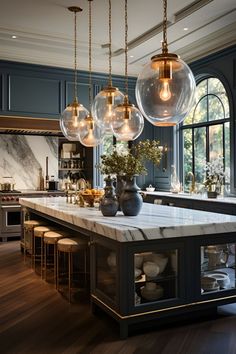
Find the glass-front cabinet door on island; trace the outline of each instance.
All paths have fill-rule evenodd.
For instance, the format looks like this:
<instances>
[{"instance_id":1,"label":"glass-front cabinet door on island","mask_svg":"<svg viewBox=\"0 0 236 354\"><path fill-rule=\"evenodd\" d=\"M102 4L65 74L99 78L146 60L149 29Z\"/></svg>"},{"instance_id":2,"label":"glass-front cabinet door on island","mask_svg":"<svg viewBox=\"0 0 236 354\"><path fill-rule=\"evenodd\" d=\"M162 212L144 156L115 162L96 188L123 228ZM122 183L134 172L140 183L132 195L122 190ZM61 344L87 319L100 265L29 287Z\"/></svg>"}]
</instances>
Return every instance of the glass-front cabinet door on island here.
<instances>
[{"instance_id":1,"label":"glass-front cabinet door on island","mask_svg":"<svg viewBox=\"0 0 236 354\"><path fill-rule=\"evenodd\" d=\"M134 267L135 283L134 302L135 306L139 306L141 304L176 298L178 295L178 279L179 275L178 266L178 250L174 249L169 251L164 251L160 253L156 252L150 252L136 253L134 256Z\"/></svg>"},{"instance_id":2,"label":"glass-front cabinet door on island","mask_svg":"<svg viewBox=\"0 0 236 354\"><path fill-rule=\"evenodd\" d=\"M236 290L235 267L235 248L236 242L223 243L219 243L215 244L209 244L200 246L200 259L201 277L200 282L201 292L202 296L214 294L219 293L219 297L223 291Z\"/></svg>"},{"instance_id":3,"label":"glass-front cabinet door on island","mask_svg":"<svg viewBox=\"0 0 236 354\"><path fill-rule=\"evenodd\" d=\"M156 246L139 252L135 251L131 256L134 273L133 276L133 284L131 287L131 301L130 305L134 310L136 312L141 312L147 308L152 309L171 306L184 302L185 295L184 276L185 261L183 255L183 245L176 245L160 247Z\"/></svg>"}]
</instances>

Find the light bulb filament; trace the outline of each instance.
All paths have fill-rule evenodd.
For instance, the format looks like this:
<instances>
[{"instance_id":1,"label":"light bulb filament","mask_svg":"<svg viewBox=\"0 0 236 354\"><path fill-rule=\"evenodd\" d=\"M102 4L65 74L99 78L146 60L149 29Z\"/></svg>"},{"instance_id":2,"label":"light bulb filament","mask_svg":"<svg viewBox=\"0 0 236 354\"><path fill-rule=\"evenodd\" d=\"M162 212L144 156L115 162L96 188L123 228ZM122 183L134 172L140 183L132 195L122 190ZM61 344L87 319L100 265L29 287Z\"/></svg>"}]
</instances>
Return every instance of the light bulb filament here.
<instances>
[{"instance_id":1,"label":"light bulb filament","mask_svg":"<svg viewBox=\"0 0 236 354\"><path fill-rule=\"evenodd\" d=\"M163 79L165 80L161 80L161 89L159 95L161 100L164 101L168 101L172 96L172 95L169 84L169 80L165 79L167 80Z\"/></svg>"}]
</instances>

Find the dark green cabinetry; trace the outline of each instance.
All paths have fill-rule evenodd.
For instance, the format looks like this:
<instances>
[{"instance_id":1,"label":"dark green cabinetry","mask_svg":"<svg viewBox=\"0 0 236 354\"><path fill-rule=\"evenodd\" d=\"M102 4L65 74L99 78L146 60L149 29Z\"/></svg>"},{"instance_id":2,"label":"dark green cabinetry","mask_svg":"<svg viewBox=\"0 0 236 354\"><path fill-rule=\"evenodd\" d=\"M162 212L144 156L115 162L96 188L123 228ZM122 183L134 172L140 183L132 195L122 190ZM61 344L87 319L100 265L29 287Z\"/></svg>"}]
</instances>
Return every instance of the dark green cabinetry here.
<instances>
[{"instance_id":1,"label":"dark green cabinetry","mask_svg":"<svg viewBox=\"0 0 236 354\"><path fill-rule=\"evenodd\" d=\"M121 339L127 337L129 332L129 327L152 320L165 321L174 321L182 316L191 317L193 313L203 315L206 310L216 310L218 305L235 302L236 296L235 265L235 255L236 233L209 235L156 240L150 240L137 242L116 242L97 235L91 238L91 291L92 309L95 314L98 308L101 308L119 322Z\"/></svg>"}]
</instances>

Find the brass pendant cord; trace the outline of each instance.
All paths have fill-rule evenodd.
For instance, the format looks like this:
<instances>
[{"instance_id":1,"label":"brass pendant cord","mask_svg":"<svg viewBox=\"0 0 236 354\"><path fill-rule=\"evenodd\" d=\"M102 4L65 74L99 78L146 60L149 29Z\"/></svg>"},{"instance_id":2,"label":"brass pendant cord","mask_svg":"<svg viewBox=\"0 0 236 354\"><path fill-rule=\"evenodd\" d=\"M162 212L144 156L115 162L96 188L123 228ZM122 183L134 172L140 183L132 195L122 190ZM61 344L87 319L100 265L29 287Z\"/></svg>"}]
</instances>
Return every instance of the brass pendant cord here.
<instances>
[{"instance_id":1,"label":"brass pendant cord","mask_svg":"<svg viewBox=\"0 0 236 354\"><path fill-rule=\"evenodd\" d=\"M77 101L78 94L77 89L77 13L75 10L74 15L74 48L74 91L75 101Z\"/></svg>"},{"instance_id":2,"label":"brass pendant cord","mask_svg":"<svg viewBox=\"0 0 236 354\"><path fill-rule=\"evenodd\" d=\"M128 56L128 13L127 4L127 0L125 0L125 89L127 97L128 95L128 58L127 60Z\"/></svg>"},{"instance_id":3,"label":"brass pendant cord","mask_svg":"<svg viewBox=\"0 0 236 354\"><path fill-rule=\"evenodd\" d=\"M162 48L162 52L163 54L167 54L168 52L167 35L167 0L163 0L163 35Z\"/></svg>"},{"instance_id":4,"label":"brass pendant cord","mask_svg":"<svg viewBox=\"0 0 236 354\"><path fill-rule=\"evenodd\" d=\"M112 84L112 78L111 74L112 70L111 57L112 56L111 45L112 38L111 31L112 31L111 24L111 0L109 0L109 85L111 88Z\"/></svg>"},{"instance_id":5,"label":"brass pendant cord","mask_svg":"<svg viewBox=\"0 0 236 354\"><path fill-rule=\"evenodd\" d=\"M91 112L92 98L92 55L91 51L92 45L92 13L91 4L92 0L87 1L89 2L89 104L90 110Z\"/></svg>"}]
</instances>

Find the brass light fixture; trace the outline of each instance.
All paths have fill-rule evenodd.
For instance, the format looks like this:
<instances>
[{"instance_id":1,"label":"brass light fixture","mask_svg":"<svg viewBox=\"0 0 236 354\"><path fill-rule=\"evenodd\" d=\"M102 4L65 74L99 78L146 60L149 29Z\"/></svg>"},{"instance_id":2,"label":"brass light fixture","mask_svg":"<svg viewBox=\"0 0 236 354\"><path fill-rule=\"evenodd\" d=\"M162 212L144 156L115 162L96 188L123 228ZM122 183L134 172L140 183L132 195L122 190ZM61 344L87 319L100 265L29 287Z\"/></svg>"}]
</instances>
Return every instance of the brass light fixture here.
<instances>
[{"instance_id":1,"label":"brass light fixture","mask_svg":"<svg viewBox=\"0 0 236 354\"><path fill-rule=\"evenodd\" d=\"M93 102L92 109L92 114L93 116L101 127L104 127L106 133L112 133L110 124L112 119L114 107L124 102L124 95L120 92L118 88L114 87L112 84L112 79L111 70L112 72L111 59L112 54L111 47L111 0L109 0L109 77L108 86L98 93L95 98Z\"/></svg>"},{"instance_id":2,"label":"brass light fixture","mask_svg":"<svg viewBox=\"0 0 236 354\"><path fill-rule=\"evenodd\" d=\"M90 111L86 117L81 119L80 122L79 138L81 143L82 144L87 147L94 147L98 145L102 142L103 136L103 128L98 125L97 121L94 120L92 114L91 115L92 93L92 13L91 4L93 0L88 0L89 4L89 103Z\"/></svg>"},{"instance_id":3,"label":"brass light fixture","mask_svg":"<svg viewBox=\"0 0 236 354\"><path fill-rule=\"evenodd\" d=\"M88 114L88 112L78 100L77 95L77 13L82 11L82 8L73 6L68 8L69 11L74 13L74 101L66 107L61 116L60 121L60 125L63 135L69 140L74 141L78 141L79 139L80 120L85 118Z\"/></svg>"},{"instance_id":4,"label":"brass light fixture","mask_svg":"<svg viewBox=\"0 0 236 354\"><path fill-rule=\"evenodd\" d=\"M136 97L139 108L148 121L157 126L173 126L180 123L183 120L190 110L194 102L196 87L195 79L192 72L186 63L179 58L178 55L168 52L167 35L167 0L163 0L163 30L162 53L154 56L151 58L151 62L146 65L138 77L136 85Z\"/></svg>"},{"instance_id":5,"label":"brass light fixture","mask_svg":"<svg viewBox=\"0 0 236 354\"><path fill-rule=\"evenodd\" d=\"M125 93L124 103L117 106L114 110L113 119L112 117L111 125L113 133L117 140L124 141L131 141L136 139L142 132L144 125L144 120L143 116L139 110L133 104L129 103L128 92L128 58L127 60L128 54L128 15L127 0L125 0L125 87L126 95Z\"/></svg>"}]
</instances>

